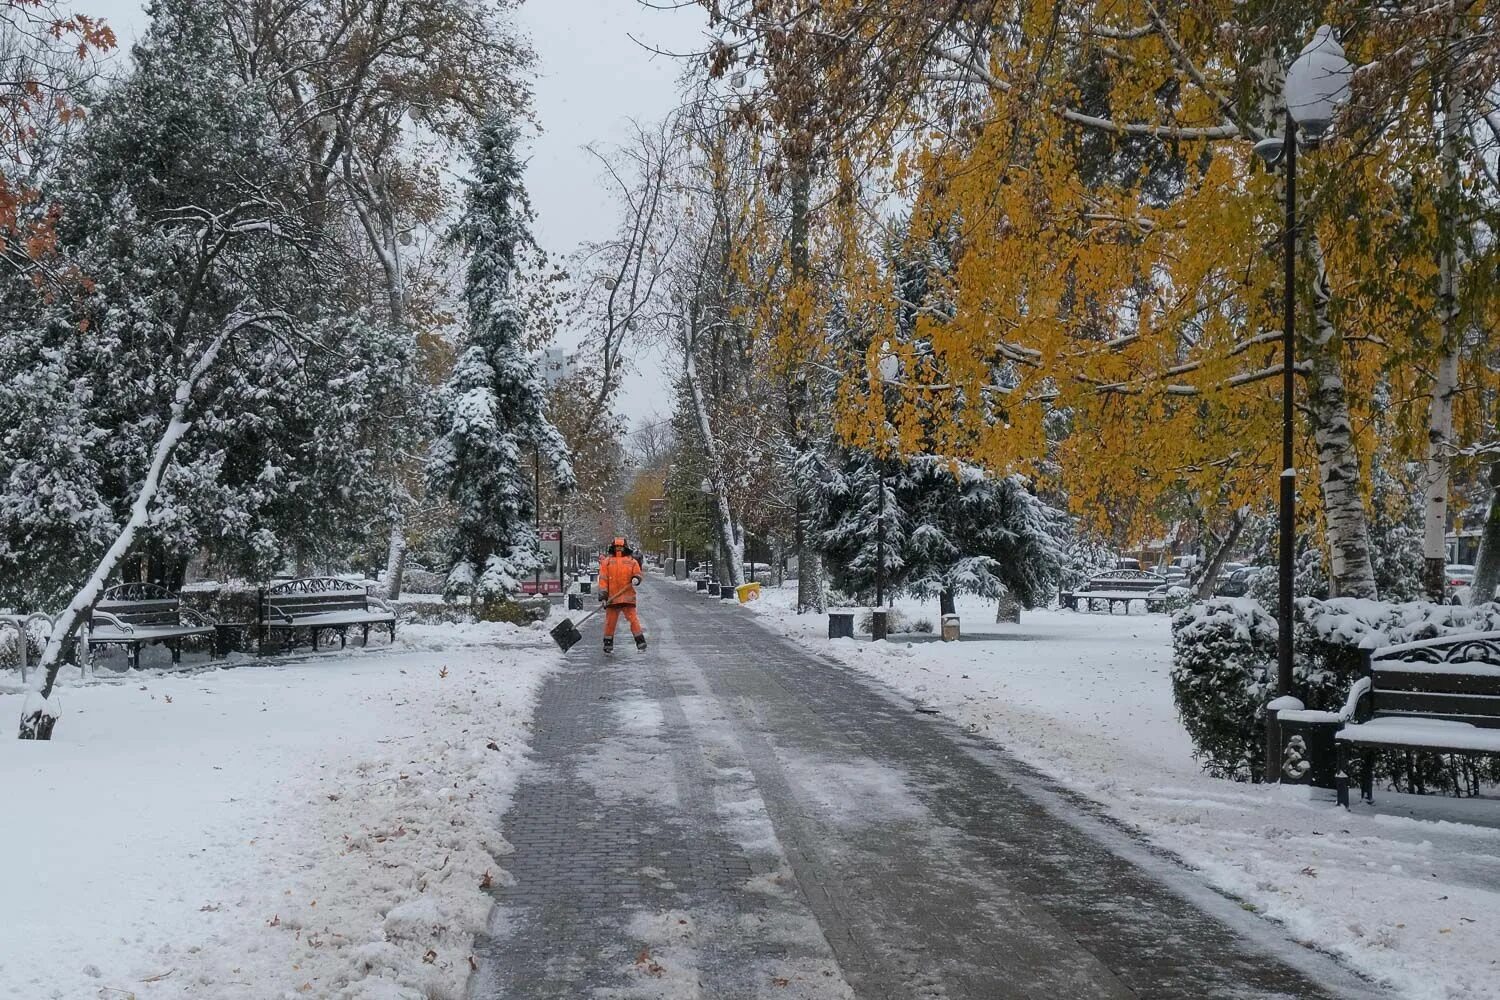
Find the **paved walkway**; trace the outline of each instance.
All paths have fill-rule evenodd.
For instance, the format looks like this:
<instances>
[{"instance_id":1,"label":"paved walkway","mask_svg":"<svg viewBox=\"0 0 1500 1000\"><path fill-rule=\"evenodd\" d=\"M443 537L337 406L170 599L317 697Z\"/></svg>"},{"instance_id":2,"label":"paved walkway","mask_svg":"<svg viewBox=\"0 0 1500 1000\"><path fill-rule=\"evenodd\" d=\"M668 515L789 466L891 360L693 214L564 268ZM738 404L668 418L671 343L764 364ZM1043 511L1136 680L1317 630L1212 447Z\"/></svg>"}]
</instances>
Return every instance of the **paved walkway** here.
<instances>
[{"instance_id":1,"label":"paved walkway","mask_svg":"<svg viewBox=\"0 0 1500 1000\"><path fill-rule=\"evenodd\" d=\"M760 627L752 615L659 580L648 583L642 601L652 648L602 656L595 626L542 693L536 720L535 767L522 781L505 825L515 883L495 890L497 905L470 992L472 1000L508 998L838 998L924 1000L1377 996L1376 992L1199 883L992 747Z\"/></svg>"}]
</instances>

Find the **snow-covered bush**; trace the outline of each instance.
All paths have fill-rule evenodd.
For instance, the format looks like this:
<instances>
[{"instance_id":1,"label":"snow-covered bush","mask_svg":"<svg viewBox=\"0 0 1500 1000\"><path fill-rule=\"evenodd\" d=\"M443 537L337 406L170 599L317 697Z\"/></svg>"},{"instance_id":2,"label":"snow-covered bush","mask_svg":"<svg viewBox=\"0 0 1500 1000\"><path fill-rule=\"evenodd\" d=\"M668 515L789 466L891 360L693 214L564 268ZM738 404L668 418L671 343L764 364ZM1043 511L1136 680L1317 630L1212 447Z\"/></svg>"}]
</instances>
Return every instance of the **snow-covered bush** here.
<instances>
[{"instance_id":1,"label":"snow-covered bush","mask_svg":"<svg viewBox=\"0 0 1500 1000\"><path fill-rule=\"evenodd\" d=\"M1194 745L1195 755L1210 775L1237 780L1261 780L1263 768L1264 707L1275 685L1277 622L1255 601L1242 598L1213 600L1188 607L1174 616L1172 624L1174 653L1171 675L1174 699L1180 717Z\"/></svg>"},{"instance_id":2,"label":"snow-covered bush","mask_svg":"<svg viewBox=\"0 0 1500 1000\"><path fill-rule=\"evenodd\" d=\"M924 618L913 618L893 608L887 611L887 633L892 634L931 634L934 630L932 622ZM867 611L858 619L858 629L864 633L871 633L873 628L873 612Z\"/></svg>"},{"instance_id":3,"label":"snow-covered bush","mask_svg":"<svg viewBox=\"0 0 1500 1000\"><path fill-rule=\"evenodd\" d=\"M1213 599L1187 608L1174 616L1173 692L1179 715L1194 744L1196 756L1211 775L1238 780L1263 780L1264 705L1274 695L1277 652L1277 622L1272 614L1254 598ZM1458 633L1500 631L1500 605L1465 607L1416 602L1394 603L1348 598L1331 599L1301 598L1296 601L1294 628L1294 693L1310 710L1340 710L1363 665L1363 650ZM1464 795L1500 781L1500 761L1388 750L1376 756L1376 778L1397 790L1440 791Z\"/></svg>"}]
</instances>

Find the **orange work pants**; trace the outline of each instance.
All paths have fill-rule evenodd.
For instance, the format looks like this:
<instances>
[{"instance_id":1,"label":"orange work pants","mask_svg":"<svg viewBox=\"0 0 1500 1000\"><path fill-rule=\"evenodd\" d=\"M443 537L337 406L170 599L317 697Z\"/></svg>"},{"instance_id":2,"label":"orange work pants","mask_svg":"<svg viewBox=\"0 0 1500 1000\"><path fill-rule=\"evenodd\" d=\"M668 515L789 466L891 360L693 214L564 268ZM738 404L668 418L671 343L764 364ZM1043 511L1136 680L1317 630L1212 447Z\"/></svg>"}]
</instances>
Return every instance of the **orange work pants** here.
<instances>
[{"instance_id":1,"label":"orange work pants","mask_svg":"<svg viewBox=\"0 0 1500 1000\"><path fill-rule=\"evenodd\" d=\"M629 625L634 636L641 636L643 631L635 605L612 605L607 607L604 628L604 637L613 637L617 628L619 617L623 613Z\"/></svg>"}]
</instances>

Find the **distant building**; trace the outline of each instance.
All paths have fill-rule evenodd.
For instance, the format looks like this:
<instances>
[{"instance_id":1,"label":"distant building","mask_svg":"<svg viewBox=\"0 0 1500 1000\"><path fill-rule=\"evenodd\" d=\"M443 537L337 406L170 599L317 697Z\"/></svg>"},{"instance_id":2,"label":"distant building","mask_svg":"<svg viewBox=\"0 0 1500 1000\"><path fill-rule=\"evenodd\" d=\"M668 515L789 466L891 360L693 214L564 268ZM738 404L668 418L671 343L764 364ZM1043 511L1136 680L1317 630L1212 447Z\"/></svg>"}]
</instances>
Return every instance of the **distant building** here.
<instances>
[{"instance_id":1,"label":"distant building","mask_svg":"<svg viewBox=\"0 0 1500 1000\"><path fill-rule=\"evenodd\" d=\"M541 374L546 385L552 387L566 381L574 372L574 358L561 348L549 347L544 350L540 359Z\"/></svg>"}]
</instances>

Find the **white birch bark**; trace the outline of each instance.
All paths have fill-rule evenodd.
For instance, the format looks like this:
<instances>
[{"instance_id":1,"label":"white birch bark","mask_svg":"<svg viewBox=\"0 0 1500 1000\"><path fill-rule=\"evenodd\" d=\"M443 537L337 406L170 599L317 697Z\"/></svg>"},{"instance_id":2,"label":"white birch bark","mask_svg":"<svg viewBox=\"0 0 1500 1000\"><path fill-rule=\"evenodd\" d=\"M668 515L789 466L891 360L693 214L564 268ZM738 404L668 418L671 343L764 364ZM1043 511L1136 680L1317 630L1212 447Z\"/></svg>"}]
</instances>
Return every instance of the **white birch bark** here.
<instances>
[{"instance_id":1,"label":"white birch bark","mask_svg":"<svg viewBox=\"0 0 1500 1000\"><path fill-rule=\"evenodd\" d=\"M1315 236L1307 241L1315 266L1315 296L1314 331L1304 348L1312 370L1308 399L1318 456L1320 485L1330 557L1333 596L1372 598L1378 596L1370 548L1369 522L1360 486L1360 465L1354 440L1343 371L1343 339L1330 315L1331 292L1320 241Z\"/></svg>"},{"instance_id":2,"label":"white birch bark","mask_svg":"<svg viewBox=\"0 0 1500 1000\"><path fill-rule=\"evenodd\" d=\"M398 508L393 511L388 543L388 551L385 580L387 597L394 600L400 598L403 584L404 568L408 545L405 533L405 513Z\"/></svg>"},{"instance_id":3,"label":"white birch bark","mask_svg":"<svg viewBox=\"0 0 1500 1000\"><path fill-rule=\"evenodd\" d=\"M729 502L727 483L720 449L712 429L710 417L699 380L696 362L696 337L691 335L686 339L685 366L695 413L710 469L710 479L714 489L717 529L729 563L727 579L735 588L743 584L743 537L736 528L735 521ZM719 567L720 582L726 579L724 568Z\"/></svg>"},{"instance_id":4,"label":"white birch bark","mask_svg":"<svg viewBox=\"0 0 1500 1000\"><path fill-rule=\"evenodd\" d=\"M176 448L194 424L187 413L196 389L216 361L225 343L239 330L253 321L239 317L206 346L189 374L178 384L171 407L169 423L157 443L150 468L132 505L130 514L115 540L55 623L39 662L40 669L34 676L34 685L22 710L22 734L49 734L58 714L56 706L50 699L61 664L64 645L96 602L112 573L129 550L139 530L149 522L153 503Z\"/></svg>"},{"instance_id":5,"label":"white birch bark","mask_svg":"<svg viewBox=\"0 0 1500 1000\"><path fill-rule=\"evenodd\" d=\"M1441 337L1429 409L1427 450L1424 483L1424 588L1429 600L1442 601L1445 589L1446 535L1452 447L1454 398L1457 388L1462 341L1459 325L1460 287L1456 208L1459 197L1459 134L1465 127L1467 107L1462 87L1450 84L1444 108L1441 152L1442 185L1437 210L1439 249L1439 284L1437 306Z\"/></svg>"}]
</instances>

